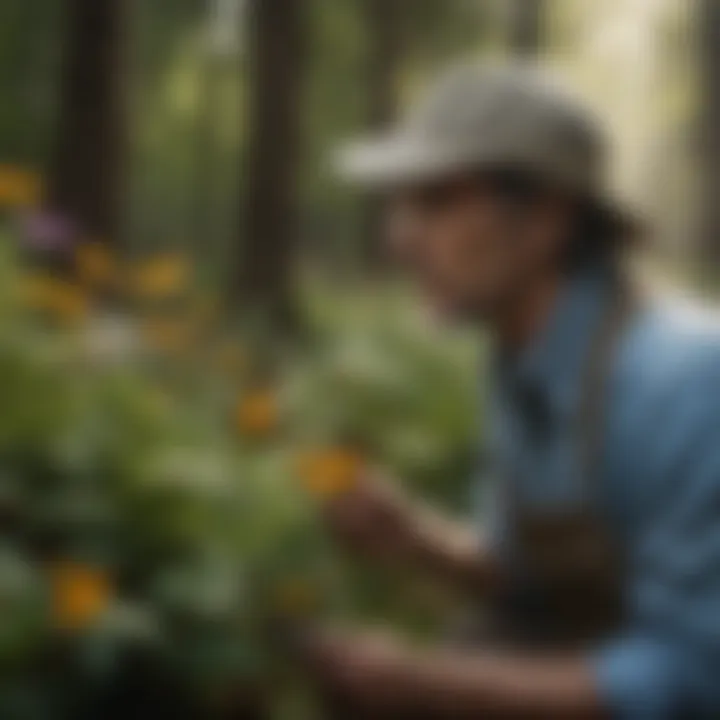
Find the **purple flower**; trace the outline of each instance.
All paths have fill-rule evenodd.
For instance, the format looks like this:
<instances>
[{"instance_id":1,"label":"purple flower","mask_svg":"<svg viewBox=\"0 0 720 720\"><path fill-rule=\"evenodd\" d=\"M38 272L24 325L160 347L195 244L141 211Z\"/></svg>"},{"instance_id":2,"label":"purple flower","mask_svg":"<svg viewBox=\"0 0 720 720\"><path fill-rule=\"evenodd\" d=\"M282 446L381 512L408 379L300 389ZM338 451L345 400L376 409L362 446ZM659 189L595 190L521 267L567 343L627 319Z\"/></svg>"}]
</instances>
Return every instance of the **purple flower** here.
<instances>
[{"instance_id":1,"label":"purple flower","mask_svg":"<svg viewBox=\"0 0 720 720\"><path fill-rule=\"evenodd\" d=\"M31 250L45 252L62 252L71 250L77 233L77 226L69 218L47 210L43 210L28 215L23 221L21 236L24 244Z\"/></svg>"}]
</instances>

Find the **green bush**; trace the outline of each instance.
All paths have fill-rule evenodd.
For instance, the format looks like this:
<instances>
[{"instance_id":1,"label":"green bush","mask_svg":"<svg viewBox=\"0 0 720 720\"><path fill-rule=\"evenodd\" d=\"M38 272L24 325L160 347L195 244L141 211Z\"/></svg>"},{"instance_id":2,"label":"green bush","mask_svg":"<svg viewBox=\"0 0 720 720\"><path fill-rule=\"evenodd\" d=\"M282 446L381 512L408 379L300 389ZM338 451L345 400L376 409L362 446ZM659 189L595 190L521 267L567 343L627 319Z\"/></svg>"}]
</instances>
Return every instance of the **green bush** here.
<instances>
[{"instance_id":1,"label":"green bush","mask_svg":"<svg viewBox=\"0 0 720 720\"><path fill-rule=\"evenodd\" d=\"M220 343L239 343L238 339L213 337L177 353L158 352L142 339L142 317L111 317L95 312L67 331L26 310L20 290L26 275L5 246L0 263L0 497L0 601L13 621L0 636L0 659L10 680L0 684L1 717L42 717L43 702L81 716L77 708L114 695L131 666L147 667L143 693L172 680L200 704L204 718L238 682L257 687L277 668L270 620L320 610L350 615L372 610L393 617L400 615L387 589L377 593L371 577L334 553L314 515L315 502L295 476L298 459L306 450L353 443L365 462L383 464L418 490L450 506L463 506L475 443L475 354L468 341L442 337L392 293L379 313L377 299L359 297L329 313L315 302L313 347L275 364L258 385L250 363L229 372L217 369L214 353ZM253 356L258 350L244 345L243 354Z\"/></svg>"}]
</instances>

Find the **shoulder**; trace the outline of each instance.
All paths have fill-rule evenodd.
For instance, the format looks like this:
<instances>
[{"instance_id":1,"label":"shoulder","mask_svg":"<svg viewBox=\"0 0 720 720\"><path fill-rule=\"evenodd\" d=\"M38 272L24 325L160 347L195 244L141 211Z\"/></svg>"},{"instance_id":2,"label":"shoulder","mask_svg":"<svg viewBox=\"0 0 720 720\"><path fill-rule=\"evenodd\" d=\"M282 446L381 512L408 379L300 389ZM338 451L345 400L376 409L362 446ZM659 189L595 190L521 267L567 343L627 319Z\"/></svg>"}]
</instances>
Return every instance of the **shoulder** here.
<instances>
[{"instance_id":1,"label":"shoulder","mask_svg":"<svg viewBox=\"0 0 720 720\"><path fill-rule=\"evenodd\" d=\"M664 297L650 302L639 314L629 329L619 354L616 379L621 390L631 399L652 404L666 400L692 396L700 387L720 381L720 313L697 303L677 297ZM720 406L720 398L714 397Z\"/></svg>"},{"instance_id":2,"label":"shoulder","mask_svg":"<svg viewBox=\"0 0 720 720\"><path fill-rule=\"evenodd\" d=\"M615 443L626 455L633 458L633 470L644 469L651 471L652 475L675 464L678 457L687 453L688 444L693 443L698 452L716 452L720 444L720 315L709 309L679 298L664 298L652 302L640 312L628 331L617 360L611 414L613 426L610 431ZM703 437L711 440L702 447Z\"/></svg>"}]
</instances>

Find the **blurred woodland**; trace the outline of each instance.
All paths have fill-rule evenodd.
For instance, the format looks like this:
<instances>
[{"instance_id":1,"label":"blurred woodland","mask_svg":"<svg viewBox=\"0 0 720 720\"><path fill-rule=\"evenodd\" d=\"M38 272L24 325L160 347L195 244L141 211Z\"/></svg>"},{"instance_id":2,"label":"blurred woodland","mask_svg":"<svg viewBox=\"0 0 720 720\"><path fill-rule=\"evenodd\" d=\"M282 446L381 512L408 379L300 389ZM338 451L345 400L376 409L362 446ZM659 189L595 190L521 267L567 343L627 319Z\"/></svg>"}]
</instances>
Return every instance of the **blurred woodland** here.
<instances>
[{"instance_id":1,"label":"blurred woodland","mask_svg":"<svg viewBox=\"0 0 720 720\"><path fill-rule=\"evenodd\" d=\"M315 520L314 504L343 490L364 463L386 466L417 492L461 514L475 511L469 491L483 432L475 412L482 402L482 340L432 326L384 258L379 241L379 203L342 186L330 172L330 156L339 140L389 123L433 74L452 60L519 56L546 61L569 73L608 116L617 146L617 184L644 206L656 223L649 255L664 276L714 288L720 252L720 2L711 0L130 0L3 0L0 9L0 393L0 604L11 621L0 630L0 717L10 719L124 717L313 718L311 693L281 651L287 622L311 615L381 618L422 634L434 633L456 604L440 589L382 575L336 555Z\"/></svg>"}]
</instances>

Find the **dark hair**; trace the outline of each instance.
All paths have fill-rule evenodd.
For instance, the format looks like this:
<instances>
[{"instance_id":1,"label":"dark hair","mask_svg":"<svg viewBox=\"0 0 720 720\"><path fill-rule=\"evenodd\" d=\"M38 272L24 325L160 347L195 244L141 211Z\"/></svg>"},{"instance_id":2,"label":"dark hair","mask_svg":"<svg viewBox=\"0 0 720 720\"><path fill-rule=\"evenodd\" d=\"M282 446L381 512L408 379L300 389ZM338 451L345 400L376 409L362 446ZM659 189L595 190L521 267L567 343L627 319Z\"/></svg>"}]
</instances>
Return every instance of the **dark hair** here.
<instances>
[{"instance_id":1,"label":"dark hair","mask_svg":"<svg viewBox=\"0 0 720 720\"><path fill-rule=\"evenodd\" d=\"M566 246L565 262L568 270L574 270L579 267L599 262L612 264L616 262L619 244L619 230L610 214L596 203L578 196L576 200L577 215L573 230ZM483 171L481 176L484 183L505 202L519 209L529 207L557 189L539 174L523 168L505 166Z\"/></svg>"},{"instance_id":2,"label":"dark hair","mask_svg":"<svg viewBox=\"0 0 720 720\"><path fill-rule=\"evenodd\" d=\"M566 258L567 265L571 269L596 263L603 263L609 265L617 264L620 252L622 232L614 218L604 209L600 207L594 202L579 200L577 219L574 232L568 243Z\"/></svg>"}]
</instances>

